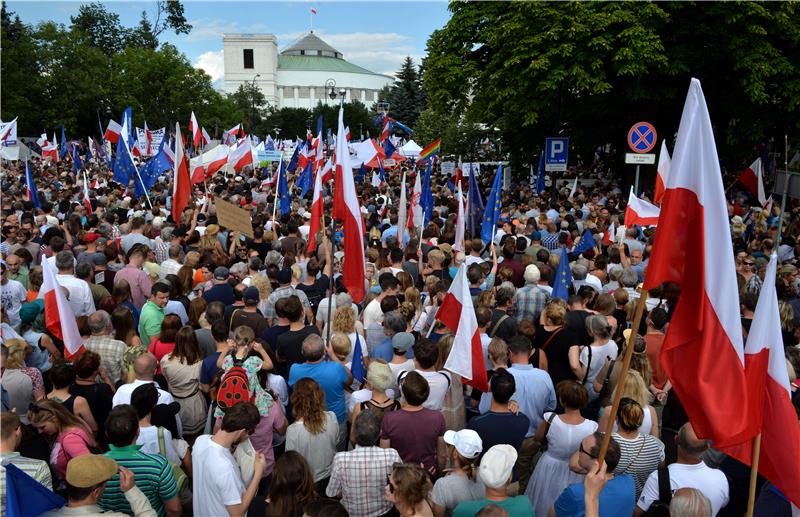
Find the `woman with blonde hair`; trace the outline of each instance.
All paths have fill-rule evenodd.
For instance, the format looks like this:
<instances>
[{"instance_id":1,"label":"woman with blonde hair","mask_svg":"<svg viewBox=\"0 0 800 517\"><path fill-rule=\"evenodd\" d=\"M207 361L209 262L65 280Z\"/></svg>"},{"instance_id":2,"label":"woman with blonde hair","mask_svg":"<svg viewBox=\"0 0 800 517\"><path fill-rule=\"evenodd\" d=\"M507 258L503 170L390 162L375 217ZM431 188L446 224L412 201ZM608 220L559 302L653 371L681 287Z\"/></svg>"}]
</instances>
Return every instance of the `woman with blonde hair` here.
<instances>
[{"instance_id":1,"label":"woman with blonde hair","mask_svg":"<svg viewBox=\"0 0 800 517\"><path fill-rule=\"evenodd\" d=\"M264 274L256 274L251 277L251 286L256 287L259 292L259 302L257 307L261 314L265 314L269 297L272 292L272 288L268 277Z\"/></svg>"},{"instance_id":2,"label":"woman with blonde hair","mask_svg":"<svg viewBox=\"0 0 800 517\"><path fill-rule=\"evenodd\" d=\"M452 431L446 431L443 438L447 446L448 456L453 467L447 475L438 479L434 485L430 495L434 517L443 517L451 514L457 505L464 501L483 499L485 490L483 484L477 480L477 468L478 458L482 451L482 441L478 433L470 429L464 429L458 432Z\"/></svg>"},{"instance_id":3,"label":"woman with blonde hair","mask_svg":"<svg viewBox=\"0 0 800 517\"><path fill-rule=\"evenodd\" d=\"M206 228L205 232L200 239L198 245L198 250L201 254L208 251L212 252L216 257L227 256L227 255L221 243L217 237L220 229L218 225L214 224L210 224Z\"/></svg>"},{"instance_id":4,"label":"woman with blonde hair","mask_svg":"<svg viewBox=\"0 0 800 517\"><path fill-rule=\"evenodd\" d=\"M429 478L425 471L418 465L405 463L407 464L396 464L387 480L387 484L384 490L384 496L386 500L393 503L400 517L433 517L433 504L429 497L432 486Z\"/></svg>"},{"instance_id":5,"label":"woman with blonde hair","mask_svg":"<svg viewBox=\"0 0 800 517\"><path fill-rule=\"evenodd\" d=\"M45 399L32 404L28 410L27 416L32 425L52 443L50 463L61 482L60 486L64 486L68 461L75 457L92 453L97 449L97 444L82 420L67 410L60 402Z\"/></svg>"},{"instance_id":6,"label":"woman with blonde hair","mask_svg":"<svg viewBox=\"0 0 800 517\"><path fill-rule=\"evenodd\" d=\"M464 397L464 388L459 375L449 372L451 379L448 390L445 394L441 411L445 419L446 429L457 431L465 428L466 417L466 413ZM438 341L439 353L438 360L434 370L438 371L442 370L451 351L455 336L449 333Z\"/></svg>"},{"instance_id":7,"label":"woman with blonde hair","mask_svg":"<svg viewBox=\"0 0 800 517\"><path fill-rule=\"evenodd\" d=\"M356 321L356 315L351 306L346 306L342 307L337 307L334 311L331 329L334 333L338 332L346 335L350 341L350 352L348 353L346 361L352 361L353 352L357 343L360 343L362 356L366 366L369 362L367 347L363 332L363 323Z\"/></svg>"},{"instance_id":8,"label":"woman with blonde hair","mask_svg":"<svg viewBox=\"0 0 800 517\"><path fill-rule=\"evenodd\" d=\"M135 376L133 372L133 362L141 355L147 352L147 348L143 343L137 332L133 313L126 307L122 306L118 306L111 315L113 328L115 332L114 339L124 342L126 345L126 349L122 356L128 372L127 381L131 383Z\"/></svg>"},{"instance_id":9,"label":"woman with blonde hair","mask_svg":"<svg viewBox=\"0 0 800 517\"><path fill-rule=\"evenodd\" d=\"M5 362L4 366L5 370L17 370L21 373L30 378L33 389L32 392L32 400L36 401L45 397L45 388L43 378L41 373L37 368L27 367L25 364L25 357L31 353L31 347L24 339L7 339L4 344L7 348L8 352L8 357Z\"/></svg>"},{"instance_id":10,"label":"woman with blonde hair","mask_svg":"<svg viewBox=\"0 0 800 517\"><path fill-rule=\"evenodd\" d=\"M417 324L423 316L423 310L420 292L416 287L412 286L404 290L404 303L411 304L414 310L414 315L410 322L412 328L415 328Z\"/></svg>"},{"instance_id":11,"label":"woman with blonde hair","mask_svg":"<svg viewBox=\"0 0 800 517\"><path fill-rule=\"evenodd\" d=\"M295 420L288 428L286 432L286 451L294 450L300 453L309 463L319 492L323 494L331 473L331 465L336 451L339 427L335 412L326 410L325 395L318 383L310 378L303 378L296 383L290 399Z\"/></svg>"},{"instance_id":12,"label":"woman with blonde hair","mask_svg":"<svg viewBox=\"0 0 800 517\"><path fill-rule=\"evenodd\" d=\"M640 373L634 370L629 370L623 383L617 385L610 395L610 400L613 401L617 389L621 389L623 398L627 397L635 401L642 408L643 414L642 422L639 428L640 433L654 435L657 439L660 435L660 431L658 417L655 408L650 405L652 399L652 395L644 381ZM605 429L608 422L608 416L610 412L610 405L601 409L600 416L598 420L601 429ZM613 429L617 431L617 424L615 421Z\"/></svg>"}]
</instances>

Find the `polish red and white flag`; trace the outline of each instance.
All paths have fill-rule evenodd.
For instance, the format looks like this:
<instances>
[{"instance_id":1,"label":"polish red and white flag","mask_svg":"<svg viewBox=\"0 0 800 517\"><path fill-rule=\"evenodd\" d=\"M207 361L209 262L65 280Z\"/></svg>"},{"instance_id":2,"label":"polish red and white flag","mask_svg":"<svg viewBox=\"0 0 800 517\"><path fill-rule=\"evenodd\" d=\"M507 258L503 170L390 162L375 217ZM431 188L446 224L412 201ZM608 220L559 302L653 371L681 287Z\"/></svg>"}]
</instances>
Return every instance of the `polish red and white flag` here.
<instances>
[{"instance_id":1,"label":"polish red and white flag","mask_svg":"<svg viewBox=\"0 0 800 517\"><path fill-rule=\"evenodd\" d=\"M673 312L660 355L661 362L699 437L713 440L716 447L739 443L755 436L758 427L743 409L748 407L748 392L745 373L739 302L733 249L724 189L710 116L699 80L692 78L686 99L662 204L658 228L644 283L645 289L653 289L667 282L679 283L681 296Z\"/></svg>"},{"instance_id":2,"label":"polish red and white flag","mask_svg":"<svg viewBox=\"0 0 800 517\"><path fill-rule=\"evenodd\" d=\"M43 281L37 298L44 299L45 326L53 335L64 343L64 354L67 359L74 358L83 351L83 344L74 313L57 279L58 272L50 261L42 260Z\"/></svg>"},{"instance_id":3,"label":"polish red and white flag","mask_svg":"<svg viewBox=\"0 0 800 517\"><path fill-rule=\"evenodd\" d=\"M634 192L633 187L631 187L628 203L626 209L624 223L625 227L630 227L634 225L645 226L656 226L658 222L660 211L659 207L637 197Z\"/></svg>"},{"instance_id":4,"label":"polish red and white flag","mask_svg":"<svg viewBox=\"0 0 800 517\"><path fill-rule=\"evenodd\" d=\"M654 203L660 204L665 191L665 187L669 173L671 159L666 145L666 141L662 141L662 145L659 157L654 195Z\"/></svg>"}]
</instances>

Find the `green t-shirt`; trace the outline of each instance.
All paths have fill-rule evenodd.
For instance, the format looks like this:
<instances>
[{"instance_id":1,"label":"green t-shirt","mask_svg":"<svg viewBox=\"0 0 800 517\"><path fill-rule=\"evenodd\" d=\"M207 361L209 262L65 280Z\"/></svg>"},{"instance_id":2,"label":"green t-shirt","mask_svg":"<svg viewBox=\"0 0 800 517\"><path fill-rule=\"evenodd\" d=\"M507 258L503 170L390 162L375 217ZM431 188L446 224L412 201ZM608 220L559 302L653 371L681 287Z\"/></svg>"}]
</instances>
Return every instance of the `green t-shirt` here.
<instances>
[{"instance_id":1,"label":"green t-shirt","mask_svg":"<svg viewBox=\"0 0 800 517\"><path fill-rule=\"evenodd\" d=\"M143 453L139 450L141 446L136 444L125 447L116 447L110 444L110 450L105 455L115 460L119 465L127 468L134 473L136 486L142 491L159 517L165 517L164 501L168 501L178 495L176 482L172 471L172 467L166 459L159 455ZM133 515L131 508L120 487L118 473L112 479L107 482L99 504L102 509L109 512L120 512Z\"/></svg>"},{"instance_id":2,"label":"green t-shirt","mask_svg":"<svg viewBox=\"0 0 800 517\"><path fill-rule=\"evenodd\" d=\"M465 501L459 504L453 511L453 517L474 517L483 507L494 504L508 511L510 517L534 517L534 512L530 501L527 496L521 496L511 497L501 501L492 501L487 499L483 499L472 501Z\"/></svg>"},{"instance_id":3,"label":"green t-shirt","mask_svg":"<svg viewBox=\"0 0 800 517\"><path fill-rule=\"evenodd\" d=\"M164 317L164 310L149 299L142 308L139 321L139 335L145 348L149 346L153 336L160 333L161 327Z\"/></svg>"}]
</instances>

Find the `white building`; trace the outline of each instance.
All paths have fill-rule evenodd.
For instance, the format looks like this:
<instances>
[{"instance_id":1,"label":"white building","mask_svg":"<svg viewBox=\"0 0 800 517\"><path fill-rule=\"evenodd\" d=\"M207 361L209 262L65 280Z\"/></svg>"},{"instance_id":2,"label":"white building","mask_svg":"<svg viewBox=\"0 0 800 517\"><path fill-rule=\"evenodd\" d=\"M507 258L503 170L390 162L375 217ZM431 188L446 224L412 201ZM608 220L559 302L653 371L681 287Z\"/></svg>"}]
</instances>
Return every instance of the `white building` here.
<instances>
[{"instance_id":1,"label":"white building","mask_svg":"<svg viewBox=\"0 0 800 517\"><path fill-rule=\"evenodd\" d=\"M336 90L346 90L346 101L356 99L368 106L378 100L379 91L385 86L393 84L394 77L375 73L344 60L342 53L327 44L311 31L278 53L277 38L271 34L225 34L223 38L224 50L224 91L234 93L240 85L254 81L265 96L268 103L279 108L291 107L312 109L319 102L338 104L339 100L330 101L325 85L330 78L336 82Z\"/></svg>"}]
</instances>

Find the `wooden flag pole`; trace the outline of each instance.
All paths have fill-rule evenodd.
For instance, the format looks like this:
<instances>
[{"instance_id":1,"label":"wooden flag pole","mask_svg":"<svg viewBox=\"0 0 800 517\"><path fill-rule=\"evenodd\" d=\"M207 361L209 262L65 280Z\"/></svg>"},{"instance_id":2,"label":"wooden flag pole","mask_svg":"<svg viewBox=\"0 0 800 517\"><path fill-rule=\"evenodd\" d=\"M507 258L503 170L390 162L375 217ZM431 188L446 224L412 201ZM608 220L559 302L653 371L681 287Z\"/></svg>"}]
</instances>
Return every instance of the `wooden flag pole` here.
<instances>
[{"instance_id":1,"label":"wooden flag pole","mask_svg":"<svg viewBox=\"0 0 800 517\"><path fill-rule=\"evenodd\" d=\"M626 346L624 358L621 371L616 385L621 386L625 381L630 365L633 351L635 347L635 340L637 336L646 303L648 296L648 291L643 289L637 302L635 310L633 324L631 330ZM614 397L606 427L603 431L604 435L598 457L598 473L599 467L604 461L607 452L620 403L622 396L622 389L616 389L614 393Z\"/></svg>"},{"instance_id":2,"label":"wooden flag pole","mask_svg":"<svg viewBox=\"0 0 800 517\"><path fill-rule=\"evenodd\" d=\"M756 486L758 475L758 469L760 457L761 439L763 434L759 433L753 438L752 445L752 462L750 474L747 510L745 516L748 517L752 517L754 509L756 490Z\"/></svg>"}]
</instances>

